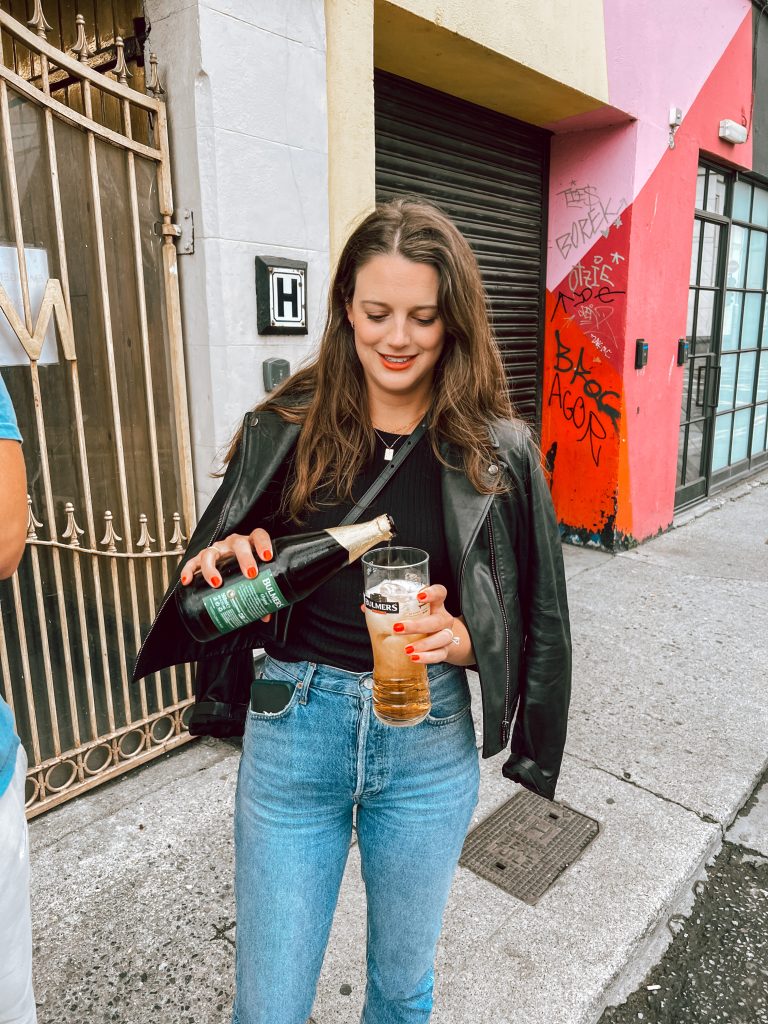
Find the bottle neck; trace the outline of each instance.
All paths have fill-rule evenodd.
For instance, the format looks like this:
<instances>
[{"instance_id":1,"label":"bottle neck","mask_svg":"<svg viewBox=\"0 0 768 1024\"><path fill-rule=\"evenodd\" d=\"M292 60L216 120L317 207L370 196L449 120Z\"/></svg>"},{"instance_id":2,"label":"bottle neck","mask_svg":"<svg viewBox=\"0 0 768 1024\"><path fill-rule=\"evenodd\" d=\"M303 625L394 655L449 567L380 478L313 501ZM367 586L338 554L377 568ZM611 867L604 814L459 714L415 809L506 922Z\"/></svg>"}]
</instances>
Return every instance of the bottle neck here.
<instances>
[{"instance_id":1,"label":"bottle neck","mask_svg":"<svg viewBox=\"0 0 768 1024\"><path fill-rule=\"evenodd\" d=\"M393 536L391 522L388 516L382 515L373 520L368 522L328 528L327 533L349 552L349 563L353 562L379 543L391 540Z\"/></svg>"}]
</instances>

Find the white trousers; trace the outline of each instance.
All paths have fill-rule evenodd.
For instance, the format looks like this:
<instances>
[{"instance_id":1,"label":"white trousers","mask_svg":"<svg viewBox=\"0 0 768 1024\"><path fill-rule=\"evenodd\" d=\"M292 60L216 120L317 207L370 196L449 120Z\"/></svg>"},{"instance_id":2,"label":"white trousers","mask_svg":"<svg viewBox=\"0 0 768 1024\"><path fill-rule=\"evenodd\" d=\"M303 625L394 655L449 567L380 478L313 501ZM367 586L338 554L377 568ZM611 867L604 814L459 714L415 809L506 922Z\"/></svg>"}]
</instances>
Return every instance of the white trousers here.
<instances>
[{"instance_id":1,"label":"white trousers","mask_svg":"<svg viewBox=\"0 0 768 1024\"><path fill-rule=\"evenodd\" d=\"M29 855L27 821L25 817L24 798L27 761L24 749L20 745L17 755L15 773L8 788L0 798L0 1024L36 1024L37 1018L32 985L32 946L29 889Z\"/></svg>"}]
</instances>

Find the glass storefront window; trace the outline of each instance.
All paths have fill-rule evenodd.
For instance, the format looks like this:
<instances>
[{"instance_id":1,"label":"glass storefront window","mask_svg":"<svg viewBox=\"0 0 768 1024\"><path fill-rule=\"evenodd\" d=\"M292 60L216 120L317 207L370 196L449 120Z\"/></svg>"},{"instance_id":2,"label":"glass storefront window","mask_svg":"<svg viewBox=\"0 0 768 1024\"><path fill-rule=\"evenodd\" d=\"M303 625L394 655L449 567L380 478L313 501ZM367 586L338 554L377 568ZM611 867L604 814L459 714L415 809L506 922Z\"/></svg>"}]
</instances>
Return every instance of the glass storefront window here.
<instances>
[{"instance_id":1,"label":"glass storefront window","mask_svg":"<svg viewBox=\"0 0 768 1024\"><path fill-rule=\"evenodd\" d=\"M707 169L700 166L698 169L696 185L696 209L701 210L704 208L704 200L706 185Z\"/></svg>"},{"instance_id":2,"label":"glass storefront window","mask_svg":"<svg viewBox=\"0 0 768 1024\"><path fill-rule=\"evenodd\" d=\"M761 352L760 357L757 386L757 402L768 400L768 348Z\"/></svg>"},{"instance_id":3,"label":"glass storefront window","mask_svg":"<svg viewBox=\"0 0 768 1024\"><path fill-rule=\"evenodd\" d=\"M705 223L703 227L703 242L701 252L701 264L699 278L699 286L714 286L717 278L717 257L720 234L720 226L712 223Z\"/></svg>"},{"instance_id":4,"label":"glass storefront window","mask_svg":"<svg viewBox=\"0 0 768 1024\"><path fill-rule=\"evenodd\" d=\"M730 461L732 464L742 460L747 457L750 424L752 417L752 409L748 408L740 411L736 412L733 418L733 434Z\"/></svg>"},{"instance_id":5,"label":"glass storefront window","mask_svg":"<svg viewBox=\"0 0 768 1024\"><path fill-rule=\"evenodd\" d=\"M736 396L735 401L736 405L740 405L751 404L753 399L754 378L755 372L756 356L755 352L742 353L739 359L738 376L736 388Z\"/></svg>"},{"instance_id":6,"label":"glass storefront window","mask_svg":"<svg viewBox=\"0 0 768 1024\"><path fill-rule=\"evenodd\" d=\"M713 318L715 299L715 291L700 290L696 320L696 352L699 353L711 350L712 344Z\"/></svg>"},{"instance_id":7,"label":"glass storefront window","mask_svg":"<svg viewBox=\"0 0 768 1024\"><path fill-rule=\"evenodd\" d=\"M764 231L751 230L749 241L749 251L746 288L762 289L764 284L766 255L766 244L768 237Z\"/></svg>"},{"instance_id":8,"label":"glass storefront window","mask_svg":"<svg viewBox=\"0 0 768 1024\"><path fill-rule=\"evenodd\" d=\"M762 293L747 293L744 297L744 310L739 341L739 348L757 348L760 329L760 321L762 302Z\"/></svg>"},{"instance_id":9,"label":"glass storefront window","mask_svg":"<svg viewBox=\"0 0 768 1024\"><path fill-rule=\"evenodd\" d=\"M692 340L693 336L694 315L696 302L696 292L693 290L689 290L686 327L686 337L689 342Z\"/></svg>"},{"instance_id":10,"label":"glass storefront window","mask_svg":"<svg viewBox=\"0 0 768 1024\"><path fill-rule=\"evenodd\" d=\"M681 508L709 492L712 484L717 485L736 473L766 464L768 437L768 188L748 178L706 166L698 168L686 331L690 346L681 397L676 505Z\"/></svg>"},{"instance_id":11,"label":"glass storefront window","mask_svg":"<svg viewBox=\"0 0 768 1024\"><path fill-rule=\"evenodd\" d=\"M743 300L743 294L736 292L728 292L726 295L723 321L722 346L723 351L734 350L738 348L741 328L741 315Z\"/></svg>"},{"instance_id":12,"label":"glass storefront window","mask_svg":"<svg viewBox=\"0 0 768 1024\"><path fill-rule=\"evenodd\" d=\"M689 284L694 285L697 283L698 257L700 239L701 223L698 219L694 223L694 228L692 240L692 250L690 276Z\"/></svg>"},{"instance_id":13,"label":"glass storefront window","mask_svg":"<svg viewBox=\"0 0 768 1024\"><path fill-rule=\"evenodd\" d=\"M707 212L723 215L725 211L725 205L727 185L727 181L725 175L721 173L710 171L707 190L706 207Z\"/></svg>"},{"instance_id":14,"label":"glass storefront window","mask_svg":"<svg viewBox=\"0 0 768 1024\"><path fill-rule=\"evenodd\" d=\"M768 191L762 188L755 187L754 192L752 215L752 222L763 227L768 227Z\"/></svg>"},{"instance_id":15,"label":"glass storefront window","mask_svg":"<svg viewBox=\"0 0 768 1024\"><path fill-rule=\"evenodd\" d=\"M750 212L752 193L752 187L747 183L740 180L735 183L734 187L732 205L732 216L734 220L746 221L750 221Z\"/></svg>"},{"instance_id":16,"label":"glass storefront window","mask_svg":"<svg viewBox=\"0 0 768 1024\"><path fill-rule=\"evenodd\" d=\"M733 225L731 229L728 257L726 285L730 288L743 288L745 279L748 231L744 228Z\"/></svg>"},{"instance_id":17,"label":"glass storefront window","mask_svg":"<svg viewBox=\"0 0 768 1024\"><path fill-rule=\"evenodd\" d=\"M734 401L736 382L737 358L736 354L722 357L721 368L721 375L718 400L718 411L734 407Z\"/></svg>"},{"instance_id":18,"label":"glass storefront window","mask_svg":"<svg viewBox=\"0 0 768 1024\"><path fill-rule=\"evenodd\" d=\"M762 452L766 447L766 424L768 420L768 406L764 405L756 407L753 429L753 434L750 455L753 456Z\"/></svg>"},{"instance_id":19,"label":"glass storefront window","mask_svg":"<svg viewBox=\"0 0 768 1024\"><path fill-rule=\"evenodd\" d=\"M715 422L712 463L712 469L715 470L728 466L729 458L730 438L733 414L724 416L718 416Z\"/></svg>"}]
</instances>

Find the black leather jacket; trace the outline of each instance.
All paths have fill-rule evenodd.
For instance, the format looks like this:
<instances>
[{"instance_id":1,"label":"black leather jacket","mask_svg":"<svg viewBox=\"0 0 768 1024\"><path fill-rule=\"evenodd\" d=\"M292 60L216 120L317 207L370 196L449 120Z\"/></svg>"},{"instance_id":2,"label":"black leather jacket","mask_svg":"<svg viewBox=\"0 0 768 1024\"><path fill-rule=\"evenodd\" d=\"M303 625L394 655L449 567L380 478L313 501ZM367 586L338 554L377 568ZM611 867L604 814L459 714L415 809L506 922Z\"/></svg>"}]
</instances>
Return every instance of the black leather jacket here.
<instances>
[{"instance_id":1,"label":"black leather jacket","mask_svg":"<svg viewBox=\"0 0 768 1024\"><path fill-rule=\"evenodd\" d=\"M548 798L553 798L565 744L571 673L571 642L560 536L546 480L526 426L516 422L496 421L491 430L496 459L488 468L490 480L503 473L509 485L508 493L493 495L478 494L462 472L442 467L442 494L447 547L460 592L462 612L472 640L481 686L483 710L483 757L491 757L506 747L511 732L511 753L503 768L503 775ZM140 650L134 674L135 680L173 664L202 660L204 687L209 687L217 674L235 672L248 680L251 651L267 639L285 642L290 607L276 614L268 625L260 622L206 643L195 642L183 627L172 594L178 584L181 565L215 540L234 532L249 532L259 524L259 499L296 440L300 428L264 411L245 416L242 443L227 469L221 485L200 520L154 622ZM202 696L198 671L198 701Z\"/></svg>"}]
</instances>

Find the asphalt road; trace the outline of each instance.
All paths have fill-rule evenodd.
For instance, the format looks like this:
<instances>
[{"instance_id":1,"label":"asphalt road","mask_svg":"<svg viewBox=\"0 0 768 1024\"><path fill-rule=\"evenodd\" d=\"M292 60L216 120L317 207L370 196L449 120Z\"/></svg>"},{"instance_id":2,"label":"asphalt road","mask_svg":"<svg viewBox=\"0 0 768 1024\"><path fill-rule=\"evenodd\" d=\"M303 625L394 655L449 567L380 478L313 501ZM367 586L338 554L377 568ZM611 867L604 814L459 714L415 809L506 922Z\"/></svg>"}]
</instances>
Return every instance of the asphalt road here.
<instances>
[{"instance_id":1,"label":"asphalt road","mask_svg":"<svg viewBox=\"0 0 768 1024\"><path fill-rule=\"evenodd\" d=\"M768 1024L768 857L732 842L725 842L719 854L707 870L707 880L698 883L695 901L690 916L671 920L670 928L676 933L661 962L651 970L641 986L620 1006L606 1009L599 1024L712 1024Z\"/></svg>"}]
</instances>

